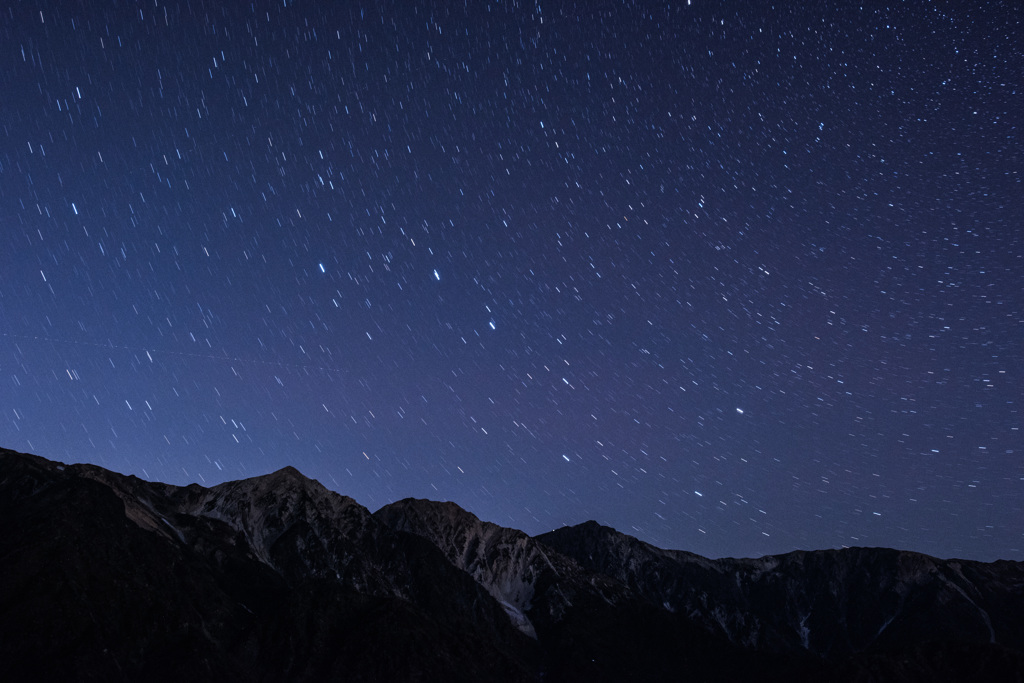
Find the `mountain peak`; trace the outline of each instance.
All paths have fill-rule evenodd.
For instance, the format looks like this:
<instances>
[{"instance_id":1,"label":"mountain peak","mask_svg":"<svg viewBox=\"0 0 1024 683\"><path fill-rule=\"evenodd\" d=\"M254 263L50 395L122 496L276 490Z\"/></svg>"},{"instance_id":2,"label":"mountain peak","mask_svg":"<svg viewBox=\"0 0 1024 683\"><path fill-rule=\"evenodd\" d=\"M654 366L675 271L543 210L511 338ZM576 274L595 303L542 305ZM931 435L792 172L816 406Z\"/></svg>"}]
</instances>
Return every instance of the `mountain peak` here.
<instances>
[{"instance_id":1,"label":"mountain peak","mask_svg":"<svg viewBox=\"0 0 1024 683\"><path fill-rule=\"evenodd\" d=\"M264 481L268 483L272 483L293 482L301 484L312 483L320 483L315 480L308 477L294 467L289 465L272 472L240 481Z\"/></svg>"},{"instance_id":2,"label":"mountain peak","mask_svg":"<svg viewBox=\"0 0 1024 683\"><path fill-rule=\"evenodd\" d=\"M288 476L288 477L306 479L305 475L304 475L298 470L295 467L288 465L272 473L273 475Z\"/></svg>"},{"instance_id":3,"label":"mountain peak","mask_svg":"<svg viewBox=\"0 0 1024 683\"><path fill-rule=\"evenodd\" d=\"M384 506L378 512L392 519L400 516L407 518L414 517L435 520L445 519L451 522L459 522L465 524L477 524L482 522L477 516L451 501L438 501L409 497Z\"/></svg>"},{"instance_id":4,"label":"mountain peak","mask_svg":"<svg viewBox=\"0 0 1024 683\"><path fill-rule=\"evenodd\" d=\"M270 473L265 476L269 482L280 484L289 483L300 486L304 488L310 487L327 490L318 480L307 476L296 468L289 465Z\"/></svg>"},{"instance_id":5,"label":"mountain peak","mask_svg":"<svg viewBox=\"0 0 1024 683\"><path fill-rule=\"evenodd\" d=\"M798 552L755 559L710 559L677 550L663 550L591 520L535 537L482 520L453 503L407 498L374 513L289 467L265 475L206 488L148 482L90 465L65 465L0 449L0 526L11 533L0 534L0 661L17 661L14 680L71 677L83 661L113 662L105 677L146 678L155 643L175 645L183 623L191 640L157 658L162 662L190 662L176 680L220 670L223 680L321 680L328 671L361 671L363 680L500 680L499 671L513 671L505 680L675 680L683 669L697 678L739 680L767 670L770 678L836 679L842 665L849 679L923 680L929 672L952 672L945 679L1019 680L1024 667L1024 563L947 560L882 548ZM445 667L429 676L386 668L396 661ZM71 649L52 650L52 629L98 637L69 639ZM379 668L382 658L365 654L400 652ZM51 666L54 662L68 669L62 677Z\"/></svg>"},{"instance_id":6,"label":"mountain peak","mask_svg":"<svg viewBox=\"0 0 1024 683\"><path fill-rule=\"evenodd\" d=\"M328 497L345 497L328 489L318 481L307 476L294 467L287 466L269 473L239 480L232 480L203 490L214 492L234 492L235 498L239 495L254 496L265 495L277 500L286 500L305 495L311 496L318 499Z\"/></svg>"}]
</instances>

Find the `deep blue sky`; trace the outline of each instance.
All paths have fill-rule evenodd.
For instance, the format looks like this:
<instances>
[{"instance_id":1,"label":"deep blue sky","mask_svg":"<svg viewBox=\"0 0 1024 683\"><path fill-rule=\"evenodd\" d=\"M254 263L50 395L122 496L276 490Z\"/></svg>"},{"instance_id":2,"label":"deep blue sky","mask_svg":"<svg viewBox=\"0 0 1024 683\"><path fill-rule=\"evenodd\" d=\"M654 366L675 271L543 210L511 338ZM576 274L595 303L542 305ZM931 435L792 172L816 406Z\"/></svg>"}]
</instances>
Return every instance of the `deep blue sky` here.
<instances>
[{"instance_id":1,"label":"deep blue sky","mask_svg":"<svg viewBox=\"0 0 1024 683\"><path fill-rule=\"evenodd\" d=\"M734 557L848 545L884 545L948 556L1024 559L1024 192L1021 135L1024 30L1016 3L986 3L965 12L954 3L788 3L736 9L737 3L466 3L268 2L159 1L72 5L65 2L21 2L3 10L0 37L0 445L68 462L88 462L163 482L212 484L292 466L373 509L406 496L453 500L485 519L535 533L593 518L663 547Z\"/></svg>"}]
</instances>

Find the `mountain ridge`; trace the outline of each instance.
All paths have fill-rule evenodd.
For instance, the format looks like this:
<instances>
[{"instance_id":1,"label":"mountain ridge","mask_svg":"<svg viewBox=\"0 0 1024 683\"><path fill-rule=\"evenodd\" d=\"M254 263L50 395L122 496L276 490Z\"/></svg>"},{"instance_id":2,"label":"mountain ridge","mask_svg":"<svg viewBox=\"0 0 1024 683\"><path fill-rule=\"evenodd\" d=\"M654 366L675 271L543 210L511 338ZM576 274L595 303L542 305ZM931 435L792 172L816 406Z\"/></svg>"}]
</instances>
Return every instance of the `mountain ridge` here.
<instances>
[{"instance_id":1,"label":"mountain ridge","mask_svg":"<svg viewBox=\"0 0 1024 683\"><path fill-rule=\"evenodd\" d=\"M0 538L0 659L12 662L13 681L68 676L73 680L174 680L186 676L227 680L619 680L623 678L729 680L766 672L796 680L956 680L961 673L981 671L992 681L1024 678L1024 564L942 559L905 551L866 548L808 551L745 559L711 559L681 550L664 550L592 521L534 536L481 520L453 503L405 498L375 512L288 467L269 474L207 487L157 484L90 465L68 465L0 448L0 526L11 531Z\"/></svg>"}]
</instances>

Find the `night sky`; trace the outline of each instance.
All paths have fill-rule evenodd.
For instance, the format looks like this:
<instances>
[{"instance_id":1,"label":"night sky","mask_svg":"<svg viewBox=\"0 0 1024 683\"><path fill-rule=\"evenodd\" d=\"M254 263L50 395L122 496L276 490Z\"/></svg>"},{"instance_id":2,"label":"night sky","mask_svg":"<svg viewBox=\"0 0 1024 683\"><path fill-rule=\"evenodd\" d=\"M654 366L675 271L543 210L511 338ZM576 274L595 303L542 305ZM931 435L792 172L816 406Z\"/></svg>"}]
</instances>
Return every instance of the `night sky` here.
<instances>
[{"instance_id":1,"label":"night sky","mask_svg":"<svg viewBox=\"0 0 1024 683\"><path fill-rule=\"evenodd\" d=\"M67 462L87 462L152 480L209 485L293 466L372 509L408 496L454 501L482 518L534 534L592 518L654 544L714 556L747 556L850 545L890 546L948 557L1024 559L1024 153L1024 27L1017 3L980 3L967 12L955 3L657 3L469 2L465 3L119 1L106 3L14 2L2 11L0 35L0 445Z\"/></svg>"}]
</instances>

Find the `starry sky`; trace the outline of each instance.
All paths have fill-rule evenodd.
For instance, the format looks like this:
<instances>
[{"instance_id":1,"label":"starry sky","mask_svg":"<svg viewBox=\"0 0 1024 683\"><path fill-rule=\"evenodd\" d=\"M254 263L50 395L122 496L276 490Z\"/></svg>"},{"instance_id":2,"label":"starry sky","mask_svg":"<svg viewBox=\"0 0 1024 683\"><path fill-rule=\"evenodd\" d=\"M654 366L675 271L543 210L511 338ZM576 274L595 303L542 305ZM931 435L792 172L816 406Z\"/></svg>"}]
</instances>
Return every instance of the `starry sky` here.
<instances>
[{"instance_id":1,"label":"starry sky","mask_svg":"<svg viewBox=\"0 0 1024 683\"><path fill-rule=\"evenodd\" d=\"M657 545L719 557L858 545L898 547L948 557L1024 559L1024 183L1022 179L1022 14L1014 2L981 3L968 13L947 2L870 3L566 2L397 2L114 0L103 5L27 1L7 4L0 32L0 445L67 462L87 462L152 480L210 485L292 466L372 509L408 496L454 501L486 520L536 533L592 518Z\"/></svg>"}]
</instances>

